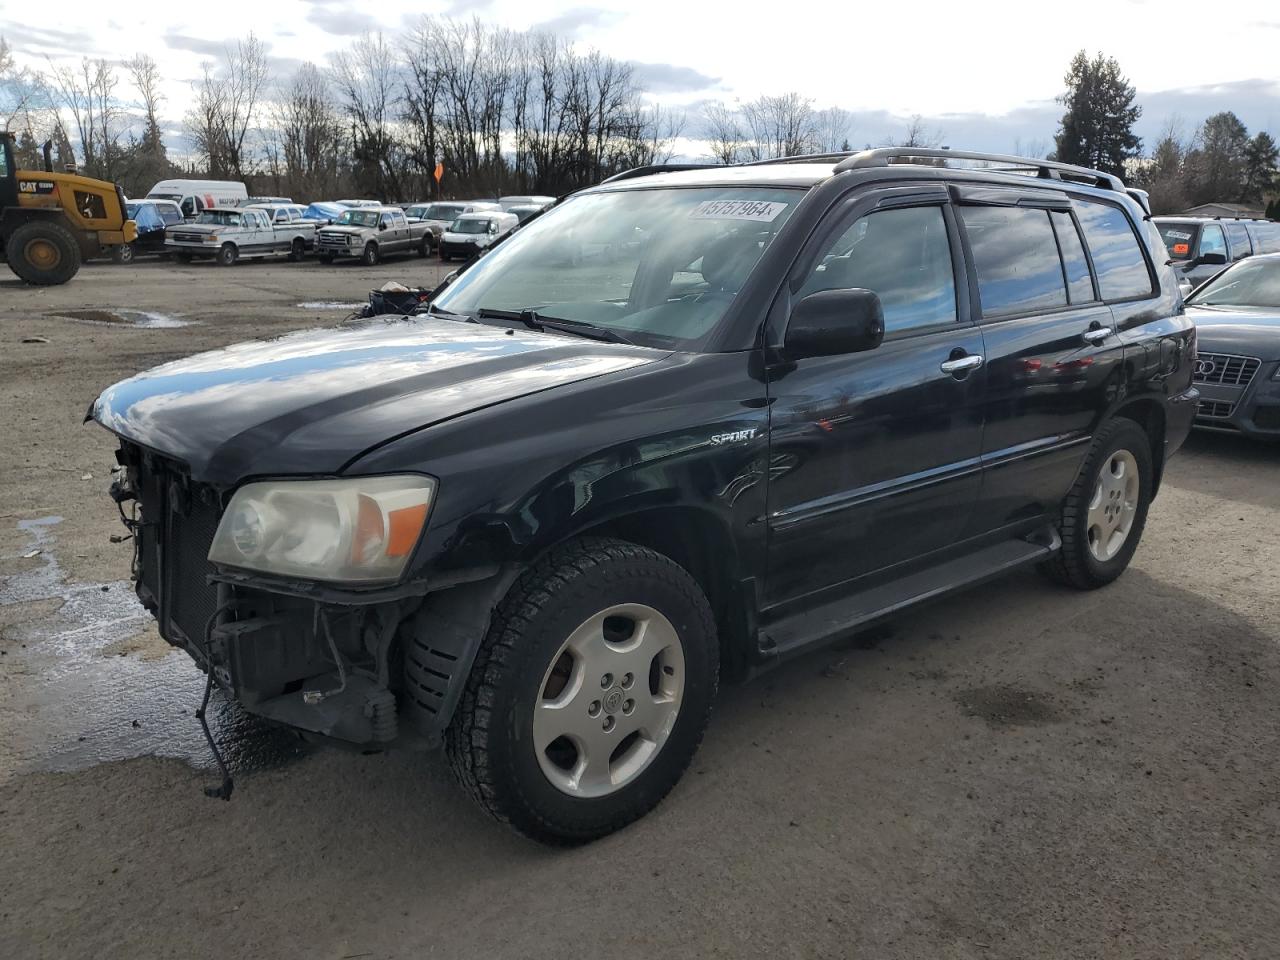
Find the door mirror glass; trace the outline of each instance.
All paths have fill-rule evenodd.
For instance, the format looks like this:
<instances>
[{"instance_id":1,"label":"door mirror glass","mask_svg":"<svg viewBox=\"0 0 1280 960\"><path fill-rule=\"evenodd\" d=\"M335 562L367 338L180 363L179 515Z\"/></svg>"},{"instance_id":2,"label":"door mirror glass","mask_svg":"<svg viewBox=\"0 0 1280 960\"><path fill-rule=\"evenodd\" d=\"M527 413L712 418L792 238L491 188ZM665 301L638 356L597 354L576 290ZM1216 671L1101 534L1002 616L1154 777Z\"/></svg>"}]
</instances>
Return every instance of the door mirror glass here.
<instances>
[{"instance_id":1,"label":"door mirror glass","mask_svg":"<svg viewBox=\"0 0 1280 960\"><path fill-rule=\"evenodd\" d=\"M879 296L873 291L863 288L844 288L818 291L800 299L791 312L785 339L785 354L791 359L861 352L879 347L884 335L884 314Z\"/></svg>"}]
</instances>

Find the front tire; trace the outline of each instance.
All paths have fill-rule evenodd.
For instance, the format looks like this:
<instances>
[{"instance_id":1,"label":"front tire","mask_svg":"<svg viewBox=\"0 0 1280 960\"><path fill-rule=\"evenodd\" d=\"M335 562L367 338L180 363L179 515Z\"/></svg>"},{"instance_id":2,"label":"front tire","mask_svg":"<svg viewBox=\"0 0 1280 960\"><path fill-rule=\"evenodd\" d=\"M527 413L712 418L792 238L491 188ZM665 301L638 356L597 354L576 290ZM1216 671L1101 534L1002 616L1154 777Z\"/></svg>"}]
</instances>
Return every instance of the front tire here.
<instances>
[{"instance_id":1,"label":"front tire","mask_svg":"<svg viewBox=\"0 0 1280 960\"><path fill-rule=\"evenodd\" d=\"M130 243L126 243L115 246L112 251L112 259L115 264L130 264L134 261L135 255L134 245Z\"/></svg>"},{"instance_id":2,"label":"front tire","mask_svg":"<svg viewBox=\"0 0 1280 960\"><path fill-rule=\"evenodd\" d=\"M651 811L679 780L703 736L718 681L718 644L711 609L697 582L681 567L656 551L619 540L583 539L554 550L519 578L495 613L444 741L455 776L486 811L532 839L555 844L585 843L619 829Z\"/></svg>"},{"instance_id":3,"label":"front tire","mask_svg":"<svg viewBox=\"0 0 1280 960\"><path fill-rule=\"evenodd\" d=\"M7 259L13 272L27 283L34 285L59 285L67 282L77 274L81 264L81 252L74 236L61 224L45 221L33 221L17 226L5 243Z\"/></svg>"},{"instance_id":4,"label":"front tire","mask_svg":"<svg viewBox=\"0 0 1280 960\"><path fill-rule=\"evenodd\" d=\"M1079 589L1095 589L1113 582L1124 572L1133 557L1142 535L1152 495L1154 471L1150 442L1146 432L1134 421L1118 416L1100 428L1076 481L1064 501L1057 525L1063 543L1058 554L1042 568L1052 579Z\"/></svg>"},{"instance_id":5,"label":"front tire","mask_svg":"<svg viewBox=\"0 0 1280 960\"><path fill-rule=\"evenodd\" d=\"M362 263L366 266L376 266L379 262L379 252L377 244L370 242L365 245L362 256Z\"/></svg>"},{"instance_id":6,"label":"front tire","mask_svg":"<svg viewBox=\"0 0 1280 960\"><path fill-rule=\"evenodd\" d=\"M238 249L232 244L228 243L223 245L219 250L215 257L216 263L220 266L231 266L235 264L238 258Z\"/></svg>"}]
</instances>

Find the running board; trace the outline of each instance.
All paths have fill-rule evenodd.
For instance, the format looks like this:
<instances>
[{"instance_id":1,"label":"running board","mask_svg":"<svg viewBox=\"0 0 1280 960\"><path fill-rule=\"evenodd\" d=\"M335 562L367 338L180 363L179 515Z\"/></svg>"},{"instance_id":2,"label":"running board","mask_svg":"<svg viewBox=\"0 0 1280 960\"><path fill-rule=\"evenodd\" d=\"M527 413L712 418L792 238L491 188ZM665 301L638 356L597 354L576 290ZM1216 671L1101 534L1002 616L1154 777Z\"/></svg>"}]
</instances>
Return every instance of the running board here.
<instances>
[{"instance_id":1,"label":"running board","mask_svg":"<svg viewBox=\"0 0 1280 960\"><path fill-rule=\"evenodd\" d=\"M1045 560L1060 549L1061 542L1055 530L1050 536L1041 538L1042 542L1006 540L904 577L839 598L821 606L782 619L763 628L766 655L785 656L820 641L834 639L921 603L995 579L1013 570Z\"/></svg>"}]
</instances>

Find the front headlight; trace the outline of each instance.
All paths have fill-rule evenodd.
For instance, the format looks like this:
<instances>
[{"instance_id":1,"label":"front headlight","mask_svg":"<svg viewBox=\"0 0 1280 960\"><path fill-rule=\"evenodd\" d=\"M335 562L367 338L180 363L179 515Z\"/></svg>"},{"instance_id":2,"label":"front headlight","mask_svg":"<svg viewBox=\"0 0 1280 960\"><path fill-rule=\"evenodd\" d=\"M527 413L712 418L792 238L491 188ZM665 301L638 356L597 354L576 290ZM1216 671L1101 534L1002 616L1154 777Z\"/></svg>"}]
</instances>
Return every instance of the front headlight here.
<instances>
[{"instance_id":1,"label":"front headlight","mask_svg":"<svg viewBox=\"0 0 1280 960\"><path fill-rule=\"evenodd\" d=\"M437 486L434 479L416 474L329 480L264 481L247 484L235 493L217 529L208 557L211 562L285 576L348 583L368 583L398 580L425 526Z\"/></svg>"},{"instance_id":2,"label":"front headlight","mask_svg":"<svg viewBox=\"0 0 1280 960\"><path fill-rule=\"evenodd\" d=\"M219 239L218 235L214 234L209 234L211 235L207 235L203 238L203 242L208 243L216 243Z\"/></svg>"}]
</instances>

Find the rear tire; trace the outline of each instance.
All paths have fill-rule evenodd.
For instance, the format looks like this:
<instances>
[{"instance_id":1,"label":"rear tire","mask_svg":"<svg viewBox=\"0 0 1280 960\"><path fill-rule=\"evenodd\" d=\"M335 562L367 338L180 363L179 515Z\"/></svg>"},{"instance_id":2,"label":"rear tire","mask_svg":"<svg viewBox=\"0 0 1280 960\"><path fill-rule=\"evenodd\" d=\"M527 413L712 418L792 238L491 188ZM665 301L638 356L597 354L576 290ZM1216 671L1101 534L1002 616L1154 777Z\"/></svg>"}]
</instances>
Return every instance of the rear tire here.
<instances>
[{"instance_id":1,"label":"rear tire","mask_svg":"<svg viewBox=\"0 0 1280 960\"><path fill-rule=\"evenodd\" d=\"M420 243L418 250L420 257L427 258L431 255L431 249L429 241L427 237L424 237Z\"/></svg>"},{"instance_id":2,"label":"rear tire","mask_svg":"<svg viewBox=\"0 0 1280 960\"><path fill-rule=\"evenodd\" d=\"M5 241L6 256L13 272L27 283L34 285L57 285L65 283L75 276L81 266L81 251L72 233L60 224L47 221L34 221L19 225Z\"/></svg>"},{"instance_id":3,"label":"rear tire","mask_svg":"<svg viewBox=\"0 0 1280 960\"><path fill-rule=\"evenodd\" d=\"M457 779L486 811L532 839L555 844L579 844L602 837L645 815L663 799L685 771L706 729L718 679L718 643L711 608L697 583L682 567L653 550L623 541L593 538L569 543L551 552L521 576L496 610L445 738L446 751ZM414 655L410 646L408 669L412 673Z\"/></svg>"},{"instance_id":4,"label":"rear tire","mask_svg":"<svg viewBox=\"0 0 1280 960\"><path fill-rule=\"evenodd\" d=\"M1057 525L1063 543L1057 555L1040 568L1052 579L1078 589L1095 589L1113 582L1128 567L1140 541L1152 495L1154 471L1149 436L1136 422L1120 416L1109 421L1099 430L1072 489L1065 498Z\"/></svg>"},{"instance_id":5,"label":"rear tire","mask_svg":"<svg viewBox=\"0 0 1280 960\"><path fill-rule=\"evenodd\" d=\"M305 242L300 238L295 238L292 242L288 259L292 262L300 262L304 259L305 253Z\"/></svg>"},{"instance_id":6,"label":"rear tire","mask_svg":"<svg viewBox=\"0 0 1280 960\"><path fill-rule=\"evenodd\" d=\"M238 249L232 244L228 243L223 245L219 250L215 257L216 263L220 266L231 266L235 264L238 258Z\"/></svg>"}]
</instances>

